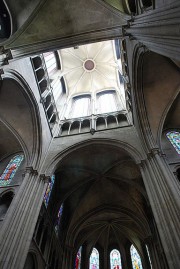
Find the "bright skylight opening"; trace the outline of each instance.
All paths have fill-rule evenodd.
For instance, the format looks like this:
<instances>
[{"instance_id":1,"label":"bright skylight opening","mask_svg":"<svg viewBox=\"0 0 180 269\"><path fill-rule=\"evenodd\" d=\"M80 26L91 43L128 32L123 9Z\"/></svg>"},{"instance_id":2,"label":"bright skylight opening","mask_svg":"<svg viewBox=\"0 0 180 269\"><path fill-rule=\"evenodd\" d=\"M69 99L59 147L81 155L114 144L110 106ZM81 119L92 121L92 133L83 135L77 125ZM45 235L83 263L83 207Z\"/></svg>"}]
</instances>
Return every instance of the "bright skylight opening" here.
<instances>
[{"instance_id":1,"label":"bright skylight opening","mask_svg":"<svg viewBox=\"0 0 180 269\"><path fill-rule=\"evenodd\" d=\"M60 119L67 118L65 119L84 117L97 114L110 113L122 110L126 110L126 105L124 87L123 69L121 62L121 40L116 40L114 41L107 41L89 44L60 50L57 52L51 52L44 54L47 68L56 105L61 108L61 112ZM60 82L63 78L66 91L64 91ZM60 65L58 62L59 59Z\"/></svg>"}]
</instances>

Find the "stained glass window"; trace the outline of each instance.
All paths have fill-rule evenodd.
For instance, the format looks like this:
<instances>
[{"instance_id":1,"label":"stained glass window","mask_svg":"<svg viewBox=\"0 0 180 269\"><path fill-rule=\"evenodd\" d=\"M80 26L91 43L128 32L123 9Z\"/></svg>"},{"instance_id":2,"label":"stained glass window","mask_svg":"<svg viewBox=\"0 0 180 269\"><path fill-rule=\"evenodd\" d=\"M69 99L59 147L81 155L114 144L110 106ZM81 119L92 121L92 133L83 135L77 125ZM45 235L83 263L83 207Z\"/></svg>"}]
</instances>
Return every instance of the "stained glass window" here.
<instances>
[{"instance_id":1,"label":"stained glass window","mask_svg":"<svg viewBox=\"0 0 180 269\"><path fill-rule=\"evenodd\" d=\"M149 251L148 246L146 244L146 248L148 256L151 269L152 269L152 265Z\"/></svg>"},{"instance_id":2,"label":"stained glass window","mask_svg":"<svg viewBox=\"0 0 180 269\"><path fill-rule=\"evenodd\" d=\"M140 256L137 251L135 247L132 245L131 246L130 251L132 263L133 269L143 269L141 260Z\"/></svg>"},{"instance_id":3,"label":"stained glass window","mask_svg":"<svg viewBox=\"0 0 180 269\"><path fill-rule=\"evenodd\" d=\"M15 175L15 174L24 158L24 155L20 154L15 156L10 160L10 161L3 172L0 177L0 186L5 186L9 184L10 184L10 183Z\"/></svg>"},{"instance_id":4,"label":"stained glass window","mask_svg":"<svg viewBox=\"0 0 180 269\"><path fill-rule=\"evenodd\" d=\"M81 256L82 246L81 246L78 251L76 256L75 263L75 269L80 269L81 265Z\"/></svg>"},{"instance_id":5,"label":"stained glass window","mask_svg":"<svg viewBox=\"0 0 180 269\"><path fill-rule=\"evenodd\" d=\"M46 208L48 205L48 204L51 193L54 183L55 179L55 177L56 176L52 175L51 180L48 184L44 195L44 201Z\"/></svg>"},{"instance_id":6,"label":"stained glass window","mask_svg":"<svg viewBox=\"0 0 180 269\"><path fill-rule=\"evenodd\" d=\"M113 249L110 254L110 261L111 269L122 269L121 261L121 257L120 253L117 249Z\"/></svg>"},{"instance_id":7,"label":"stained glass window","mask_svg":"<svg viewBox=\"0 0 180 269\"><path fill-rule=\"evenodd\" d=\"M63 211L63 203L60 207L58 212L56 221L55 226L55 230L57 234L58 232L60 223Z\"/></svg>"},{"instance_id":8,"label":"stained glass window","mask_svg":"<svg viewBox=\"0 0 180 269\"><path fill-rule=\"evenodd\" d=\"M166 134L166 135L169 140L174 147L175 149L178 153L179 155L180 153L180 132L175 131L171 131L167 133Z\"/></svg>"},{"instance_id":9,"label":"stained glass window","mask_svg":"<svg viewBox=\"0 0 180 269\"><path fill-rule=\"evenodd\" d=\"M89 269L99 269L99 253L97 249L95 248L94 247L90 256L89 263Z\"/></svg>"}]
</instances>

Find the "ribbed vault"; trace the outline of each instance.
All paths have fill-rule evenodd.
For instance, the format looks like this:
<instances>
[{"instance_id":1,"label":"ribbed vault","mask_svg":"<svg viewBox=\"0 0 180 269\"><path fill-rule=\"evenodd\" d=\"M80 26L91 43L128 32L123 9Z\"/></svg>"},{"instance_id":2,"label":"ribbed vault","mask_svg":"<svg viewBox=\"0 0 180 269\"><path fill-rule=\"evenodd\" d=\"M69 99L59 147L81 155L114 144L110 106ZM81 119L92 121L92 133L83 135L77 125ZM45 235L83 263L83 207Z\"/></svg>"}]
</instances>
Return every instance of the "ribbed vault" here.
<instances>
[{"instance_id":1,"label":"ribbed vault","mask_svg":"<svg viewBox=\"0 0 180 269\"><path fill-rule=\"evenodd\" d=\"M125 151L114 146L99 144L90 145L76 150L67 156L59 165L56 171L55 193L53 195L54 202L48 207L55 220L59 208L62 203L64 204L64 211L60 226L60 235L62 244L71 247L76 248L85 243L92 246L97 244L103 247L128 242L136 241L137 238L143 240L151 235L151 233L148 222L148 214L150 214L150 210L146 193L138 166Z\"/></svg>"}]
</instances>

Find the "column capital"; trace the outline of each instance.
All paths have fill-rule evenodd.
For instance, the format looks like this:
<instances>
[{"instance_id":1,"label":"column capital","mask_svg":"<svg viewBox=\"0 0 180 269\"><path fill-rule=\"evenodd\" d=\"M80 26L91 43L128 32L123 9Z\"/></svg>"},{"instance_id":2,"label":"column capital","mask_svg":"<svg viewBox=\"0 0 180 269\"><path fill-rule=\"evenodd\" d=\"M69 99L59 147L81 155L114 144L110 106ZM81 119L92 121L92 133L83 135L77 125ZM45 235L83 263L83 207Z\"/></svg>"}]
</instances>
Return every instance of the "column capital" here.
<instances>
[{"instance_id":1,"label":"column capital","mask_svg":"<svg viewBox=\"0 0 180 269\"><path fill-rule=\"evenodd\" d=\"M51 178L50 176L46 176L45 174L40 174L40 180L44 181L44 183L49 183Z\"/></svg>"},{"instance_id":2,"label":"column capital","mask_svg":"<svg viewBox=\"0 0 180 269\"><path fill-rule=\"evenodd\" d=\"M10 49L6 50L5 51L4 47L0 47L0 66L5 65L6 65L10 62L7 62L11 59L12 59L11 49L10 51Z\"/></svg>"},{"instance_id":3,"label":"column capital","mask_svg":"<svg viewBox=\"0 0 180 269\"><path fill-rule=\"evenodd\" d=\"M146 162L145 158L144 160L142 160L138 163L137 164L140 168L144 168L146 163Z\"/></svg>"},{"instance_id":4,"label":"column capital","mask_svg":"<svg viewBox=\"0 0 180 269\"><path fill-rule=\"evenodd\" d=\"M24 178L26 174L27 176L27 174L30 175L34 175L34 176L38 175L38 171L36 170L31 166L27 167L26 167L23 174L22 175Z\"/></svg>"}]
</instances>

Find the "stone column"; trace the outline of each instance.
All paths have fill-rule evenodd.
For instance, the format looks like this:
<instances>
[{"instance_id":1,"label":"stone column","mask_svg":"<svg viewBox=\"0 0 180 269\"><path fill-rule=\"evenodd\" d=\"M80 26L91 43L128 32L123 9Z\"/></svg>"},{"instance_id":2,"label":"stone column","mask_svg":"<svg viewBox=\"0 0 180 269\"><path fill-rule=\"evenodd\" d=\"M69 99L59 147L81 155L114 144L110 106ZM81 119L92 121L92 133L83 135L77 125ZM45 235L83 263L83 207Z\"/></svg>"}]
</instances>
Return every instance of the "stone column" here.
<instances>
[{"instance_id":1,"label":"stone column","mask_svg":"<svg viewBox=\"0 0 180 269\"><path fill-rule=\"evenodd\" d=\"M142 161L140 166L144 182L154 216L160 236L163 247L165 252L168 264L170 269L177 269L180 264L180 200L180 194L177 183L172 173L163 158L155 148L151 153L146 160Z\"/></svg>"},{"instance_id":2,"label":"stone column","mask_svg":"<svg viewBox=\"0 0 180 269\"><path fill-rule=\"evenodd\" d=\"M75 256L74 249L70 247L66 246L63 252L63 257L62 264L61 268L64 269L74 268L74 263L73 265L74 259L73 259Z\"/></svg>"},{"instance_id":3,"label":"stone column","mask_svg":"<svg viewBox=\"0 0 180 269\"><path fill-rule=\"evenodd\" d=\"M144 44L148 49L155 52L173 59L179 61L180 59L180 15L179 17L180 11L180 1L176 1L168 5L167 4L160 8L146 12L136 17L130 21L128 26L123 28L124 30L124 35L137 40Z\"/></svg>"},{"instance_id":4,"label":"stone column","mask_svg":"<svg viewBox=\"0 0 180 269\"><path fill-rule=\"evenodd\" d=\"M26 169L26 172L23 181L19 190L12 203L2 227L1 231L0 240L0 269L21 269L23 268L26 257L33 234L33 233L39 213L42 202L43 197L46 186L45 181L47 178L43 175L39 177L37 171L30 167Z\"/></svg>"}]
</instances>

